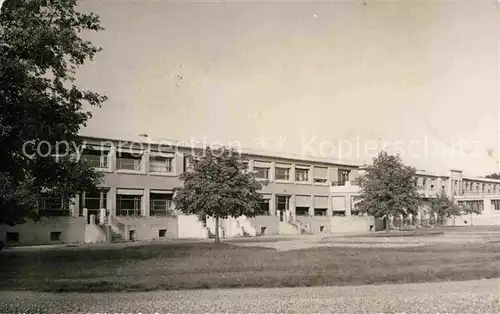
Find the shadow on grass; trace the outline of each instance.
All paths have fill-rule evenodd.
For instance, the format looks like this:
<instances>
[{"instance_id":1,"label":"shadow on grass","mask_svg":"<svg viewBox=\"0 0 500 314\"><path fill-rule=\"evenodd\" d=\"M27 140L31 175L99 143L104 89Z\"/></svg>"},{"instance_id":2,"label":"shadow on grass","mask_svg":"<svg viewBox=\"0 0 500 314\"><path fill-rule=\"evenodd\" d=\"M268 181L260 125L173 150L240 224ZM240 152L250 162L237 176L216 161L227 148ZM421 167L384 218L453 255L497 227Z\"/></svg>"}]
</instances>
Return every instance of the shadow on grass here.
<instances>
[{"instance_id":1,"label":"shadow on grass","mask_svg":"<svg viewBox=\"0 0 500 314\"><path fill-rule=\"evenodd\" d=\"M448 245L436 245L425 247L397 249L381 248L337 248L327 247L281 252L266 248L233 246L229 244L188 243L140 246L116 249L57 250L33 252L2 252L0 256L0 290L32 290L49 292L94 292L229 288L242 287L285 287L398 283L491 278L500 276L500 247L492 244Z\"/></svg>"}]
</instances>

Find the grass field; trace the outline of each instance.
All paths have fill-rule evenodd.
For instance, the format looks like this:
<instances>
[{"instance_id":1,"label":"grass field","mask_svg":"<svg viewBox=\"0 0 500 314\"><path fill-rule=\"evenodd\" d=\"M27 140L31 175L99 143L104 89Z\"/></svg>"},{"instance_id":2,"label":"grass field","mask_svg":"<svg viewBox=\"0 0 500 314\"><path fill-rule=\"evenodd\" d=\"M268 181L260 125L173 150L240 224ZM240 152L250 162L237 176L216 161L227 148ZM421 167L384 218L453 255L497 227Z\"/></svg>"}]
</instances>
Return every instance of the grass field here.
<instances>
[{"instance_id":1,"label":"grass field","mask_svg":"<svg viewBox=\"0 0 500 314\"><path fill-rule=\"evenodd\" d=\"M136 291L236 287L281 287L426 282L449 280L461 280L500 277L500 245L492 243L460 245L433 245L424 247L396 249L338 248L328 247L282 252L256 247L243 247L226 244L192 243L181 243L108 249L51 250L35 252L0 252L0 290L30 290L59 292Z\"/></svg>"}]
</instances>

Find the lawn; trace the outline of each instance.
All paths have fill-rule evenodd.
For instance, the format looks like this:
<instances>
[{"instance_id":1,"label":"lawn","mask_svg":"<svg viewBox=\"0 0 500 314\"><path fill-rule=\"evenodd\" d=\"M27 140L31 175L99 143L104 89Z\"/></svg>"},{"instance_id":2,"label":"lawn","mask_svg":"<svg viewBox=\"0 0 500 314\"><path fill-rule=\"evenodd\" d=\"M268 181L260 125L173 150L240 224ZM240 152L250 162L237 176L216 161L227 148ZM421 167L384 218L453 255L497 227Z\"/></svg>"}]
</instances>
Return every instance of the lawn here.
<instances>
[{"instance_id":1,"label":"lawn","mask_svg":"<svg viewBox=\"0 0 500 314\"><path fill-rule=\"evenodd\" d=\"M194 243L180 243L112 249L51 250L35 252L0 252L0 290L29 290L63 292L135 291L237 287L280 287L398 283L472 279L500 277L500 246L494 244L440 245L417 248L393 249L332 248L328 247L282 252L256 247L240 247L227 244Z\"/></svg>"}]
</instances>

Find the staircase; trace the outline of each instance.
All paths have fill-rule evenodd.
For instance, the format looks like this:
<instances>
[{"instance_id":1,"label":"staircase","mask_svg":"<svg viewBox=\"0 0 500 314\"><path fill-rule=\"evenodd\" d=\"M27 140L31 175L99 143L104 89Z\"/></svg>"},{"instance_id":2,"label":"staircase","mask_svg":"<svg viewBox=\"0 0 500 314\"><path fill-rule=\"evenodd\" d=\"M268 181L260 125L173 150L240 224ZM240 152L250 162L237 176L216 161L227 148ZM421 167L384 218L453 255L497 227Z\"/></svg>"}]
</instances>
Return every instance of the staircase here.
<instances>
[{"instance_id":1,"label":"staircase","mask_svg":"<svg viewBox=\"0 0 500 314\"><path fill-rule=\"evenodd\" d=\"M279 234L286 235L300 235L301 233L301 231L299 227L291 223L283 222L279 222Z\"/></svg>"},{"instance_id":2,"label":"staircase","mask_svg":"<svg viewBox=\"0 0 500 314\"><path fill-rule=\"evenodd\" d=\"M119 233L112 230L111 231L111 237L110 242L113 243L117 243L126 242L122 235L122 234Z\"/></svg>"}]
</instances>

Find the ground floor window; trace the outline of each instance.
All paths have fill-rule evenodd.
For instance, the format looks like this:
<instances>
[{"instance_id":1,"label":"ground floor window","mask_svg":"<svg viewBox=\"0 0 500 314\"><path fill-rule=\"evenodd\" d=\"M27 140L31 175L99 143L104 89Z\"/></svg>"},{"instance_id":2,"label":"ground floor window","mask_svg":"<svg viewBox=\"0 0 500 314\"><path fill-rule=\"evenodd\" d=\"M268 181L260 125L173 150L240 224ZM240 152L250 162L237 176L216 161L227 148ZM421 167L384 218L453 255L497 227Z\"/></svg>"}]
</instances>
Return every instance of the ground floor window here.
<instances>
[{"instance_id":1,"label":"ground floor window","mask_svg":"<svg viewBox=\"0 0 500 314\"><path fill-rule=\"evenodd\" d=\"M150 216L174 216L173 201L173 194L164 194L150 193Z\"/></svg>"},{"instance_id":2,"label":"ground floor window","mask_svg":"<svg viewBox=\"0 0 500 314\"><path fill-rule=\"evenodd\" d=\"M496 211L500 210L500 200L491 200L491 203L493 210L498 210Z\"/></svg>"},{"instance_id":3,"label":"ground floor window","mask_svg":"<svg viewBox=\"0 0 500 314\"><path fill-rule=\"evenodd\" d=\"M332 212L332 216L346 216L346 214L345 210L335 210Z\"/></svg>"},{"instance_id":4,"label":"ground floor window","mask_svg":"<svg viewBox=\"0 0 500 314\"><path fill-rule=\"evenodd\" d=\"M288 210L289 206L289 197L287 196L276 196L276 209L281 211L285 211Z\"/></svg>"},{"instance_id":5,"label":"ground floor window","mask_svg":"<svg viewBox=\"0 0 500 314\"><path fill-rule=\"evenodd\" d=\"M15 243L19 242L19 233L17 232L6 232L6 242L9 243Z\"/></svg>"},{"instance_id":6,"label":"ground floor window","mask_svg":"<svg viewBox=\"0 0 500 314\"><path fill-rule=\"evenodd\" d=\"M69 201L63 201L63 197L47 196L43 196L39 198L38 205L38 211L41 216L69 216Z\"/></svg>"},{"instance_id":7,"label":"ground floor window","mask_svg":"<svg viewBox=\"0 0 500 314\"><path fill-rule=\"evenodd\" d=\"M315 208L314 211L314 216L327 216L327 209L323 208Z\"/></svg>"},{"instance_id":8,"label":"ground floor window","mask_svg":"<svg viewBox=\"0 0 500 314\"><path fill-rule=\"evenodd\" d=\"M89 210L98 210L102 208L107 208L107 195L108 191L106 190L97 190L99 191L82 193L81 197L80 206L81 209L86 208Z\"/></svg>"},{"instance_id":9,"label":"ground floor window","mask_svg":"<svg viewBox=\"0 0 500 314\"><path fill-rule=\"evenodd\" d=\"M141 216L141 208L142 196L136 195L117 195L116 204L117 202L117 208L116 212L117 216Z\"/></svg>"},{"instance_id":10,"label":"ground floor window","mask_svg":"<svg viewBox=\"0 0 500 314\"><path fill-rule=\"evenodd\" d=\"M295 213L296 211L296 216L308 216L309 214L309 208L307 207L296 207Z\"/></svg>"},{"instance_id":11,"label":"ground floor window","mask_svg":"<svg viewBox=\"0 0 500 314\"><path fill-rule=\"evenodd\" d=\"M483 200L469 200L465 201L459 201L458 204L461 207L466 206L470 207L475 210L480 211L482 211L484 208L484 204Z\"/></svg>"},{"instance_id":12,"label":"ground floor window","mask_svg":"<svg viewBox=\"0 0 500 314\"><path fill-rule=\"evenodd\" d=\"M259 212L260 215L270 215L270 200L268 199L261 199L260 203Z\"/></svg>"}]
</instances>

